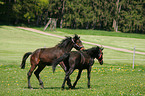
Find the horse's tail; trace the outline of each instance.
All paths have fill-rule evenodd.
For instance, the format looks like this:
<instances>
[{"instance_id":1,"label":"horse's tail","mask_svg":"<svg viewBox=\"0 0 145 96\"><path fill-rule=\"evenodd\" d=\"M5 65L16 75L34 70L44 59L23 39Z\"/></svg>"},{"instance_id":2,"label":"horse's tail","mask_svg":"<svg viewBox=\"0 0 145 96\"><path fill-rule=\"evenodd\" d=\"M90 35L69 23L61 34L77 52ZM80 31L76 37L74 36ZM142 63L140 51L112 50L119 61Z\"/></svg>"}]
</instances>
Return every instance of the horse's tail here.
<instances>
[{"instance_id":1,"label":"horse's tail","mask_svg":"<svg viewBox=\"0 0 145 96\"><path fill-rule=\"evenodd\" d=\"M24 69L25 68L25 64L26 60L29 56L30 54L31 56L32 52L28 52L24 54L21 65L21 69Z\"/></svg>"},{"instance_id":2,"label":"horse's tail","mask_svg":"<svg viewBox=\"0 0 145 96\"><path fill-rule=\"evenodd\" d=\"M60 62L64 60L69 57L70 53L66 53L59 58L55 60L52 64L53 74L55 71L56 66L60 63L58 62Z\"/></svg>"}]
</instances>

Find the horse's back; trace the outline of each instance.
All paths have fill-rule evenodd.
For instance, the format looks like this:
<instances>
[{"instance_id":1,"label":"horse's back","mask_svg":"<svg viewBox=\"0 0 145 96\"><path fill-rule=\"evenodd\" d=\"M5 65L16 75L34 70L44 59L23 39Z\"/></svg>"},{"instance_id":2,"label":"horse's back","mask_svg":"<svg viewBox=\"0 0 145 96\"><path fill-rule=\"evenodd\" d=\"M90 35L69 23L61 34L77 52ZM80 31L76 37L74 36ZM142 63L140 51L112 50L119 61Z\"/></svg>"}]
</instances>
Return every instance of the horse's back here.
<instances>
[{"instance_id":1,"label":"horse's back","mask_svg":"<svg viewBox=\"0 0 145 96\"><path fill-rule=\"evenodd\" d=\"M58 51L57 48L53 47L49 48L42 48L35 50L31 56L31 59L36 58L34 60L48 63L52 63L52 59L53 60L57 58Z\"/></svg>"},{"instance_id":2,"label":"horse's back","mask_svg":"<svg viewBox=\"0 0 145 96\"><path fill-rule=\"evenodd\" d=\"M80 69L80 68L84 69L88 68L89 65L90 67L90 61L92 61L91 57L87 54L85 52L75 51L71 51L70 54L69 61L69 65L73 67L74 67L73 63L74 65L75 63L75 69Z\"/></svg>"},{"instance_id":3,"label":"horse's back","mask_svg":"<svg viewBox=\"0 0 145 96\"><path fill-rule=\"evenodd\" d=\"M77 69L81 66L83 62L82 61L82 56L80 52L78 51L71 51L70 54L68 61L69 59L68 63L69 61L69 66L71 67L75 67L75 69Z\"/></svg>"}]
</instances>

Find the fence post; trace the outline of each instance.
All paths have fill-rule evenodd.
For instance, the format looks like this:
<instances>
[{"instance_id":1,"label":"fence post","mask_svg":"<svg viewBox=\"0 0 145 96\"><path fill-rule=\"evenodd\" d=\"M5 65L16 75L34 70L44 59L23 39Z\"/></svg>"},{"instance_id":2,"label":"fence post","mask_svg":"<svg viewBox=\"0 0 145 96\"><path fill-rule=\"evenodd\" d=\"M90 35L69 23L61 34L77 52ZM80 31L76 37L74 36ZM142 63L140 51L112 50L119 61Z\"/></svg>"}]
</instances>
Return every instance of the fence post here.
<instances>
[{"instance_id":1,"label":"fence post","mask_svg":"<svg viewBox=\"0 0 145 96\"><path fill-rule=\"evenodd\" d=\"M53 18L48 18L49 20L44 28L44 32L48 26L51 22L51 19Z\"/></svg>"},{"instance_id":2,"label":"fence post","mask_svg":"<svg viewBox=\"0 0 145 96\"><path fill-rule=\"evenodd\" d=\"M135 48L137 47L134 46L133 58L133 64L132 68L134 69L135 57Z\"/></svg>"}]
</instances>

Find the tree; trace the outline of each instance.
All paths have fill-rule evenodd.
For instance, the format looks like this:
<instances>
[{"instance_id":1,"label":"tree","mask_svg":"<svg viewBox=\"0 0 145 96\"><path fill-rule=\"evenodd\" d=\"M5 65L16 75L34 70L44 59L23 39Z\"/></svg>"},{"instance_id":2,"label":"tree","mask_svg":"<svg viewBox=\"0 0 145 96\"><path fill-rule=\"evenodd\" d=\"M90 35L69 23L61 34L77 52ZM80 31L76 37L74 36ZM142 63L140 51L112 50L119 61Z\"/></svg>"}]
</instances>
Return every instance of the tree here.
<instances>
[{"instance_id":1,"label":"tree","mask_svg":"<svg viewBox=\"0 0 145 96\"><path fill-rule=\"evenodd\" d=\"M120 23L122 23L121 26L121 28L122 26L121 31L126 32L130 32L133 33L131 32L139 33L143 33L144 31L143 29L144 25L143 27L144 23L143 24L144 20L144 15L142 10L144 9L143 6L143 0L137 1L139 0L127 1L124 0L124 3L122 7L121 16L122 17Z\"/></svg>"},{"instance_id":2,"label":"tree","mask_svg":"<svg viewBox=\"0 0 145 96\"><path fill-rule=\"evenodd\" d=\"M65 9L65 3L66 1L65 0L61 0L61 4L62 2L61 7L61 14L60 18L61 16L60 24L60 28L64 27L63 26L63 18L65 11L64 13Z\"/></svg>"},{"instance_id":3,"label":"tree","mask_svg":"<svg viewBox=\"0 0 145 96\"><path fill-rule=\"evenodd\" d=\"M58 19L58 23L57 25L61 28L65 27L70 28L77 28L106 30L110 30L126 32L143 33L145 33L145 1L143 0L0 0L0 21L2 22L6 22L9 24L27 23L39 26L44 25L46 25L48 18L51 18Z\"/></svg>"},{"instance_id":4,"label":"tree","mask_svg":"<svg viewBox=\"0 0 145 96\"><path fill-rule=\"evenodd\" d=\"M13 13L15 18L14 19L14 24L18 24L19 22L20 19L21 21L22 17L22 11L21 13L22 7L22 2L19 1L21 0L17 0L17 3L16 0L12 7Z\"/></svg>"},{"instance_id":5,"label":"tree","mask_svg":"<svg viewBox=\"0 0 145 96\"><path fill-rule=\"evenodd\" d=\"M119 16L121 9L121 5L120 0L117 0L115 5L117 6L114 6L114 12L113 16L114 14L113 18L114 16L113 21L113 25L114 31L118 32L118 25L120 17L120 14Z\"/></svg>"}]
</instances>

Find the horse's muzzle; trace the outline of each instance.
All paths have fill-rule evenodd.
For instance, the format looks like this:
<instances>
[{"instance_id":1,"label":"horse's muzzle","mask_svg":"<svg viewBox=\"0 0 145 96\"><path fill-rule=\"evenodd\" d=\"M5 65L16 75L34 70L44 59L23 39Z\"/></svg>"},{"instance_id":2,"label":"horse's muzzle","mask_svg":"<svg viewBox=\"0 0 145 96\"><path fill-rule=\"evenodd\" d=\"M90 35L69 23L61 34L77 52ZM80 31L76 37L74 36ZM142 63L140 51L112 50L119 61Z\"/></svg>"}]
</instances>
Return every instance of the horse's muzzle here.
<instances>
[{"instance_id":1,"label":"horse's muzzle","mask_svg":"<svg viewBox=\"0 0 145 96\"><path fill-rule=\"evenodd\" d=\"M103 59L100 63L99 61L100 65L103 65Z\"/></svg>"},{"instance_id":2,"label":"horse's muzzle","mask_svg":"<svg viewBox=\"0 0 145 96\"><path fill-rule=\"evenodd\" d=\"M84 46L82 46L80 50L83 51L81 50L85 50Z\"/></svg>"}]
</instances>

